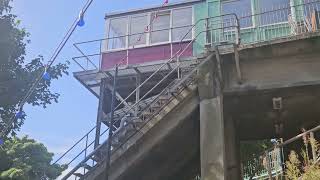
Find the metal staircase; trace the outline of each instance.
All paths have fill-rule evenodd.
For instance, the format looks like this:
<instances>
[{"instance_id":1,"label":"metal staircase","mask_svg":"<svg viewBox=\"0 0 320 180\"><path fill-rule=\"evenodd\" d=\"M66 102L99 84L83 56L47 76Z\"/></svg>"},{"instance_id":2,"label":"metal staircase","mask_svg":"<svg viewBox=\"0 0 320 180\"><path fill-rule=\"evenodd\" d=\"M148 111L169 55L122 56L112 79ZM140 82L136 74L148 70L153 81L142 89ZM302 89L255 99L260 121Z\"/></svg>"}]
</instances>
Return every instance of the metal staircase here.
<instances>
[{"instance_id":1,"label":"metal staircase","mask_svg":"<svg viewBox=\"0 0 320 180\"><path fill-rule=\"evenodd\" d=\"M121 155L127 149L146 133L162 119L195 91L197 87L196 82L196 77L198 69L207 62L211 60L215 57L215 53L207 51L203 58L198 58L194 57L193 60L182 60L180 57L189 47L194 45L199 37L203 38L210 32L211 41L207 40L206 45L211 44L212 47L223 43L235 44L239 43L239 25L238 18L233 13L216 17L202 19L196 22L186 35L181 39L180 44L185 40L186 36L190 33L196 32L197 27L205 24L206 30L199 31L186 47L181 47L177 53L173 55L171 59L164 63L159 65L157 69L146 79L142 82L140 86L129 94L127 98L120 102L116 108L116 123L121 125L117 127L112 127L114 134L111 140L111 162ZM77 144L86 139L86 146L71 162L78 162L78 164L65 175L61 180L66 180L72 177L75 179L85 179L97 168L102 165L106 159L106 155L108 151L107 145L109 140L107 138L103 143L92 149L93 142L88 143L88 138L96 127L95 127L82 138L60 158L54 163L61 163L61 161ZM154 77L161 78L154 86L145 92L139 101L129 107L121 108L127 99ZM110 129L109 128L100 133L100 138L107 133ZM140 109L136 114L131 113L133 109ZM77 160L84 152L84 157L81 161ZM171 67L169 71L165 71L163 67ZM156 89L161 92L155 95ZM215 37L215 41L212 41L212 37Z\"/></svg>"}]
</instances>

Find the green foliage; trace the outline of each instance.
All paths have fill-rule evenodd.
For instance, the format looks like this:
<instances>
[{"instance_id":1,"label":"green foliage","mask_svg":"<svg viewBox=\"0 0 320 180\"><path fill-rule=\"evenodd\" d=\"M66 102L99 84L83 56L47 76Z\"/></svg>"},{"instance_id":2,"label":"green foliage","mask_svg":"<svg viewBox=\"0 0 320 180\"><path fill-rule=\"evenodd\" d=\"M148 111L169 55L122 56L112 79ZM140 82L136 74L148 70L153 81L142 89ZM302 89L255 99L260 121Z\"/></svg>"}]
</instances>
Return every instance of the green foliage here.
<instances>
[{"instance_id":1,"label":"green foliage","mask_svg":"<svg viewBox=\"0 0 320 180\"><path fill-rule=\"evenodd\" d=\"M0 180L40 180L41 177L45 176L49 179L54 179L60 175L62 171L68 168L64 165L51 165L50 163L52 160L53 154L48 152L46 147L42 144L37 142L34 140L27 137L19 138L14 137L14 138L7 140L0 150Z\"/></svg>"},{"instance_id":2,"label":"green foliage","mask_svg":"<svg viewBox=\"0 0 320 180\"><path fill-rule=\"evenodd\" d=\"M241 142L240 149L241 156L241 160L242 162L246 162L251 160L258 156L259 155L267 149L272 147L273 145L271 141L269 140L261 140L257 141L247 141Z\"/></svg>"},{"instance_id":3,"label":"green foliage","mask_svg":"<svg viewBox=\"0 0 320 180\"><path fill-rule=\"evenodd\" d=\"M44 58L40 56L30 61L31 60L25 61L26 49L26 45L30 42L29 35L25 29L20 27L20 22L14 14L11 14L11 8L10 4L11 0L0 0L0 116L0 129L1 131L14 115L17 110L17 105L19 102L26 94L32 85L36 77L39 77L44 69ZM51 81L41 81L34 92L30 97L27 102L29 104L46 108L47 105L58 102L59 94L51 91L50 89ZM67 74L68 64L59 63L48 70L53 80L62 77L63 74ZM5 133L8 134L11 132L15 136L15 132L19 130L24 121L25 117L14 121L13 126Z\"/></svg>"},{"instance_id":4,"label":"green foliage","mask_svg":"<svg viewBox=\"0 0 320 180\"><path fill-rule=\"evenodd\" d=\"M309 138L306 136L304 136L304 149L301 150L301 154L300 157L301 157L303 161L302 162L299 160L299 156L295 151L291 151L289 155L289 161L286 162L286 166L287 168L286 173L286 177L291 180L316 180L320 179L320 166L319 162L315 161L313 161L310 157L308 153L309 146L315 150L317 158L320 154L319 149L319 143L313 138Z\"/></svg>"},{"instance_id":5,"label":"green foliage","mask_svg":"<svg viewBox=\"0 0 320 180\"><path fill-rule=\"evenodd\" d=\"M241 158L241 162L243 165L243 170L245 174L252 178L257 174L265 170L265 168L261 162L263 157L261 155L265 150L272 147L273 145L271 141L269 140L260 140L258 141L247 141L241 142L240 149Z\"/></svg>"}]
</instances>

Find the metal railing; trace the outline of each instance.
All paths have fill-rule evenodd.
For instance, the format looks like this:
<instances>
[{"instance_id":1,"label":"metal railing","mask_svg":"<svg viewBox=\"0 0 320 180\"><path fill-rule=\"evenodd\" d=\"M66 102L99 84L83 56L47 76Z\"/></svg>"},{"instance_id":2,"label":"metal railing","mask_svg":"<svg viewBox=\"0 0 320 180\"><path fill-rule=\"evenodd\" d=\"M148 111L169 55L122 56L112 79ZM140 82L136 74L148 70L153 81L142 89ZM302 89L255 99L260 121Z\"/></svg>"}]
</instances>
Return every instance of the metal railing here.
<instances>
[{"instance_id":1,"label":"metal railing","mask_svg":"<svg viewBox=\"0 0 320 180\"><path fill-rule=\"evenodd\" d=\"M213 43L218 44L222 42L231 41L236 41L240 38L235 36L239 34L239 29L238 18L235 14L231 13L232 14L225 14L220 16L204 18L200 19L192 25L176 27L172 28L167 28L126 35L106 38L76 43L74 43L75 48L76 48L82 56L73 57L73 61L80 66L83 71L94 70L101 70L103 55L111 53L119 52L123 52L123 56L121 56L117 61L126 61L121 65L125 66L130 64L129 51L136 49L145 48L161 45L170 45L170 56L169 60L176 58L177 54L184 48L183 45L184 42L188 43L194 39L194 35L198 34L197 29L199 32L202 31L207 30L206 35L203 36L203 41L207 43ZM107 46L108 42L115 39L131 37L135 37L141 35L146 35L147 33L158 32L162 32L170 30L177 30L183 28L187 28L189 27L188 31L177 41L165 42L155 44L135 45L130 46L122 48L112 49L108 49ZM175 44L179 44L179 49L175 52L173 46ZM208 40L207 36L211 36L210 41ZM215 29L209 32L208 29ZM84 52L85 48L88 52ZM97 48L100 51L96 52ZM95 52L90 52L92 49ZM200 45L204 47L204 44ZM237 42L234 43L238 44Z\"/></svg>"},{"instance_id":2,"label":"metal railing","mask_svg":"<svg viewBox=\"0 0 320 180\"><path fill-rule=\"evenodd\" d=\"M283 153L283 149L281 148L276 148L270 151L267 151L261 154L256 158L249 161L244 164L243 165L243 171L244 175L243 179L247 180L252 179L269 179L269 174L273 177L281 175L283 172L283 165L282 161Z\"/></svg>"},{"instance_id":3,"label":"metal railing","mask_svg":"<svg viewBox=\"0 0 320 180\"><path fill-rule=\"evenodd\" d=\"M129 53L131 50L151 47L156 45L165 44L170 44L171 58L176 54L173 48L173 44L179 43L179 41L164 42L159 44L149 44L144 37L145 43L136 45L126 46L122 48L108 48L108 44L112 41L123 38L136 38L141 40L140 36L145 36L149 33L162 32L166 32L170 30L175 30L189 27L196 33L195 27L203 29L214 28L218 25L228 27L222 31L218 30L208 31L205 37L205 43L215 42L219 43L230 40L235 38L238 39L235 35L239 35L241 40L241 44L253 44L286 37L290 37L308 33L317 32L320 28L320 12L320 0L304 0L304 3L300 4L274 7L270 10L262 9L251 15L240 16L237 20L240 30L229 26L235 23L234 19L226 17L230 14L202 19L199 20L193 25L184 26L172 28L167 28L156 30L149 30L144 32L114 37L100 39L76 43L74 45L77 50L81 53L81 56L75 57L73 59L84 71L91 70L100 70L104 54L119 52L123 52L123 56L121 60L125 61L124 65L130 64ZM184 38L185 42L190 41L193 33L187 33L188 38ZM94 52L84 52L83 48L89 51L93 50ZM200 23L204 21L208 21L203 24ZM234 32L238 30L241 32ZM202 27L196 27L200 25ZM97 53L96 50L100 50Z\"/></svg>"},{"instance_id":4,"label":"metal railing","mask_svg":"<svg viewBox=\"0 0 320 180\"><path fill-rule=\"evenodd\" d=\"M277 8L273 7L271 10L265 10L261 9L260 12L250 15L239 17L241 31L240 35L242 44L253 44L277 39L284 38L301 35L302 34L315 32L319 30L320 26L319 22L320 16L319 10L320 10L320 0L305 0L304 3L291 6L280 6Z\"/></svg>"},{"instance_id":5,"label":"metal railing","mask_svg":"<svg viewBox=\"0 0 320 180\"><path fill-rule=\"evenodd\" d=\"M121 116L118 121L133 109L141 105L142 101L153 94L160 95L167 92L167 88L172 85L173 79L177 79L182 78L183 63L179 60L181 55L187 50L187 48L194 45L200 37L205 39L206 44L198 43L203 47L207 44L216 45L231 42L239 44L241 38L241 44L250 44L285 37L294 36L305 33L314 32L318 30L318 22L314 20L319 19L319 0L298 5L276 9L271 11L267 11L248 16L241 17L239 20L235 14L229 14L220 16L201 19L194 24L183 38L178 42L174 42L181 44L179 49L175 54L171 53L171 58L164 63L155 66L152 74L125 98L120 103L117 107L117 111L121 111ZM83 70L88 70L93 69L100 70L103 51L102 52L105 42L113 38L108 38L91 41L76 43L75 46L83 56L72 58ZM79 162L79 158L83 156L86 163L95 151L94 149L88 150L92 146L93 142L88 141L89 134L94 131L95 127L83 137L59 159L56 162L62 163L63 158L66 158L67 154L83 141L85 141L85 148L77 155L72 159L71 163L75 162ZM134 97L138 89L143 88L147 87L145 95L133 105L122 109L122 105L129 99ZM85 54L78 46L88 43L98 43L99 53ZM192 39L186 38L201 28L200 32ZM151 81L158 82L153 86L148 88L146 83ZM128 64L128 53L119 60L125 60ZM141 47L132 46L124 50L127 51ZM100 135L102 137L109 129L105 129ZM148 32L146 32L129 35L134 36L143 34ZM183 42L188 42L186 46L182 46ZM168 70L168 64L174 65ZM163 91L159 91L159 87L164 87ZM79 62L84 59L85 65ZM96 148L98 149L106 143L104 143ZM251 27L245 22L252 23ZM94 56L98 60L91 60ZM145 105L151 105L156 99L150 103ZM169 29L163 29L157 31L164 31ZM94 160L91 164L95 165ZM78 169L82 167L80 165ZM171 47L172 50L172 42Z\"/></svg>"},{"instance_id":6,"label":"metal railing","mask_svg":"<svg viewBox=\"0 0 320 180\"><path fill-rule=\"evenodd\" d=\"M243 169L244 175L244 179L271 179L277 176L283 176L285 172L285 163L282 161L285 159L285 155L283 152L283 148L287 146L296 141L301 140L305 143L307 138L314 138L314 133L320 130L320 124L319 126L304 132L292 138L285 141L286 142L276 144L275 146L266 150L258 155L253 159L244 164ZM319 162L320 158L314 147L311 145L312 156L312 160L315 164Z\"/></svg>"},{"instance_id":7,"label":"metal railing","mask_svg":"<svg viewBox=\"0 0 320 180\"><path fill-rule=\"evenodd\" d=\"M144 111L146 111L148 107L157 101L160 96L169 94L174 90L169 87L178 88L177 85L181 85L183 82L187 85L194 82L192 81L187 81L191 79L190 73L195 75L196 71L195 68L191 68L187 65L185 68L186 62L180 61L179 58L191 45L200 37L205 34L207 34L208 30L212 31L216 31L218 30L223 31L231 28L228 26L223 26L222 20L218 24L218 19L216 22L216 28L209 29L201 31L185 46L179 46L181 47L177 53L173 55L173 57L165 63L155 67L153 73L123 100L118 104L117 109L121 109L121 105L123 105L130 97L134 95L137 90L143 87L146 93L134 104L126 109L126 113L123 113L123 116L116 120L115 124L120 122L123 117L124 119L126 115L131 114L131 110L133 110L140 106L142 101L156 93L156 98L145 106L145 108L141 109L138 116L142 116ZM81 167L84 163L88 164L88 161L92 160L94 155L100 150L105 147L107 140L105 140L103 144L100 145L95 149L88 154L83 160L76 161L80 163L68 173L63 179L66 179L71 176L76 172L85 172L85 169ZM194 28L203 21L205 22L211 19L210 18L199 20L180 41L180 45L188 35L188 33L192 33ZM239 27L237 21L237 16L233 15L225 15L221 17L229 16L233 16L235 24L230 25L235 29ZM158 82L151 87L145 87L149 81L154 81ZM108 127L106 130L101 133L101 136L105 134L109 129ZM167 65L171 63L171 68L168 72ZM145 125L152 117L150 117L144 121ZM115 138L120 130L115 130ZM134 134L127 139L123 144L135 134L138 130ZM117 148L113 148L113 152L119 149ZM91 163L96 166L96 164L93 160ZM73 160L80 157L80 155L72 159ZM89 153L85 150L80 151L84 152ZM94 144L91 141L90 145ZM59 159L61 163L62 162L60 157ZM236 42L229 42L233 44ZM176 91L181 92L179 89ZM169 102L173 99L171 98Z\"/></svg>"}]
</instances>

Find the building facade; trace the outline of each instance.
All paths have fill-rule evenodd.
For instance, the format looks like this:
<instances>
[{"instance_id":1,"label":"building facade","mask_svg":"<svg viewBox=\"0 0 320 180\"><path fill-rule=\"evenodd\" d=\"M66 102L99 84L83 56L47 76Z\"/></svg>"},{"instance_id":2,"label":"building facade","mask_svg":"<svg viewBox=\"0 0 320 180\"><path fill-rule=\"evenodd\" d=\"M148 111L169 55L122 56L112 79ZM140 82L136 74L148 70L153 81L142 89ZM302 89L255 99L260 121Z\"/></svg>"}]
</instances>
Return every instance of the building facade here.
<instances>
[{"instance_id":1,"label":"building facade","mask_svg":"<svg viewBox=\"0 0 320 180\"><path fill-rule=\"evenodd\" d=\"M108 177L113 180L167 180L176 179L191 180L200 174L203 180L224 179L242 179L250 176L241 171L239 152L239 140L262 139L281 137L289 137L295 134L298 126L311 126L316 124L315 117L320 116L315 109L304 110L298 115L297 109L311 105L318 95L308 98L312 92L304 89L308 85L316 89L320 75L315 68L319 66L316 53L319 49L319 16L320 1L312 0L189 0L176 3L165 3L161 6L105 14L105 38L74 44L81 55L72 59L83 69L74 73L75 78L99 99L99 105L96 126L76 143L77 147L83 141L85 146L68 165L74 166L63 179L104 179ZM270 178L275 171L277 175L283 172L278 162L273 162L272 171L264 170L265 174L256 176ZM289 98L284 106L288 104L288 109L282 110L282 92L295 96L299 92L304 99ZM309 121L294 119L304 113L313 114ZM74 150L74 145L67 153ZM111 132L111 136L106 135Z\"/></svg>"}]
</instances>

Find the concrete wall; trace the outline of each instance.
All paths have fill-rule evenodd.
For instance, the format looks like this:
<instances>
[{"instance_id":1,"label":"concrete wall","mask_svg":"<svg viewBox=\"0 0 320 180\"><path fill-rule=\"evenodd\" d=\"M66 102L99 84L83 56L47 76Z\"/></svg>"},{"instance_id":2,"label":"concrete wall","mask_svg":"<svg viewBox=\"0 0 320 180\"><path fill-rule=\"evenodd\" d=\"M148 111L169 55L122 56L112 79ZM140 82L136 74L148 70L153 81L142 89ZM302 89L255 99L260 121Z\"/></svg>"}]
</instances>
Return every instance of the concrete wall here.
<instances>
[{"instance_id":1,"label":"concrete wall","mask_svg":"<svg viewBox=\"0 0 320 180\"><path fill-rule=\"evenodd\" d=\"M320 61L318 60L320 47L320 39L316 37L311 39L289 41L271 45L247 49L240 51L240 65L244 83L240 85L237 81L236 70L233 57L225 58L225 66L224 70L225 80L225 91L231 91L239 89L269 89L275 87L285 87L313 83L320 80Z\"/></svg>"}]
</instances>

